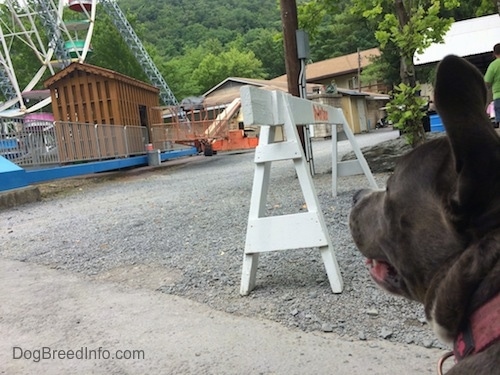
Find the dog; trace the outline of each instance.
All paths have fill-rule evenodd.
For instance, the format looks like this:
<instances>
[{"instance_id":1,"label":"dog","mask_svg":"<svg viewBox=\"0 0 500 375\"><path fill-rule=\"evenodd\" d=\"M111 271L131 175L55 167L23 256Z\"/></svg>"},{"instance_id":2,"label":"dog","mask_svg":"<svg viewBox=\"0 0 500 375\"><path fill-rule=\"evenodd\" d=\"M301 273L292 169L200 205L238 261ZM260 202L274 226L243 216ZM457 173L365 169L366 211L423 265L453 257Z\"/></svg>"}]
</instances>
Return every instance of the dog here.
<instances>
[{"instance_id":1,"label":"dog","mask_svg":"<svg viewBox=\"0 0 500 375\"><path fill-rule=\"evenodd\" d=\"M500 138L485 112L487 93L482 74L471 64L459 57L451 55L446 57L438 64L434 90L435 105L445 127L446 135L422 144L400 158L384 190L362 190L355 192L349 219L350 230L355 244L366 260L372 278L383 290L424 304L426 319L440 340L453 346L455 363L447 375L483 375L500 374Z\"/></svg>"}]
</instances>

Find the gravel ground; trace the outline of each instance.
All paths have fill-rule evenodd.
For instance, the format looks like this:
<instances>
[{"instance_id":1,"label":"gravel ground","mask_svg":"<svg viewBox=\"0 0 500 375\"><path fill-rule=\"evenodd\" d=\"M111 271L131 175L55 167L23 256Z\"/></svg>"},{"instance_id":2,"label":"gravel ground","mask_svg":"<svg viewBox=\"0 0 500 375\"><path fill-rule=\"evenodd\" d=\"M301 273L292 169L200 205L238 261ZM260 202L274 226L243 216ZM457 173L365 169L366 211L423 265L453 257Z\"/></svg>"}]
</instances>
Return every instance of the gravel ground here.
<instances>
[{"instance_id":1,"label":"gravel ground","mask_svg":"<svg viewBox=\"0 0 500 375\"><path fill-rule=\"evenodd\" d=\"M159 292L181 296L206 304L215 309L241 316L257 316L305 331L331 332L357 340L380 338L395 342L410 343L427 347L446 348L434 336L424 319L423 309L420 305L389 295L374 286L364 266L364 261L352 242L347 222L353 191L369 185L364 175L339 178L339 195L334 199L331 194L331 141L313 141L316 171L314 183L342 273L345 287L343 294L332 294L319 252L315 249L290 250L260 255L256 289L247 298L239 295L242 261L254 168L253 152L222 154L212 157L195 156L154 169L148 168L102 179L99 183L76 183L62 194L49 194L40 202L2 211L0 218L0 256L9 259L37 263L86 275L96 279L112 280L154 289ZM303 209L303 198L291 161L273 163L267 208L270 215L298 212ZM397 132L383 129L357 138L361 147L395 137ZM388 174L375 174L376 181L383 187ZM339 142L340 152L349 152L348 142ZM49 190L59 182L45 185Z\"/></svg>"}]
</instances>

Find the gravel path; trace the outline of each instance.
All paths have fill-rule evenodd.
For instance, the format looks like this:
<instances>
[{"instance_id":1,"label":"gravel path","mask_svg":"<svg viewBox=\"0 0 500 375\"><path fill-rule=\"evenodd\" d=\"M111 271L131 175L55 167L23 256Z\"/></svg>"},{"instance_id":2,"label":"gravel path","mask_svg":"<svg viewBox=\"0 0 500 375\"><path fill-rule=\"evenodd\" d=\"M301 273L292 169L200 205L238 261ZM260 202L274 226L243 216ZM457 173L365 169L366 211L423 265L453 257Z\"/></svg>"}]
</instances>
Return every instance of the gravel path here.
<instances>
[{"instance_id":1,"label":"gravel path","mask_svg":"<svg viewBox=\"0 0 500 375\"><path fill-rule=\"evenodd\" d=\"M360 340L381 337L390 341L444 348L435 338L425 321L422 307L378 290L371 281L360 256L351 239L347 222L353 191L368 186L365 176L346 177L339 180L339 196L332 199L331 186L330 141L315 141L313 145L316 170L315 185L342 272L345 288L341 295L332 294L319 252L314 248L261 254L257 276L257 287L248 297L240 297L239 292L242 261L254 168L253 152L233 153L210 157L196 156L155 169L147 168L96 184L84 185L60 195L51 196L40 202L3 211L0 216L0 257L37 263L86 275L96 279L111 280L153 289L159 292L186 297L216 309L240 316L257 316L306 331L325 331ZM272 179L267 207L270 215L299 212L304 202L292 165L290 161L273 163L271 174ZM384 130L357 137L361 147L395 137L396 132ZM338 143L340 152L350 151L346 141ZM382 187L388 175L376 174L376 179Z\"/></svg>"}]
</instances>

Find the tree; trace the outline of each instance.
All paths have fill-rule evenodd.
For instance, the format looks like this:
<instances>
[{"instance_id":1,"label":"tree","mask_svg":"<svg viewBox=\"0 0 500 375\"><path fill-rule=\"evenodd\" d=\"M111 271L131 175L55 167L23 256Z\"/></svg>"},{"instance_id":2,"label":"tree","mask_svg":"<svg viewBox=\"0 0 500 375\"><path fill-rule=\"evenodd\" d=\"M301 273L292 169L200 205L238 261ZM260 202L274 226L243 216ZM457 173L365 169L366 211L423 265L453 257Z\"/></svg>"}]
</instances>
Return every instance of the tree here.
<instances>
[{"instance_id":1,"label":"tree","mask_svg":"<svg viewBox=\"0 0 500 375\"><path fill-rule=\"evenodd\" d=\"M111 20L105 13L101 11L100 17L96 18L94 31L91 44L93 52L86 60L87 63L109 69L134 78L147 82L147 77L139 63L130 49L121 36Z\"/></svg>"},{"instance_id":2,"label":"tree","mask_svg":"<svg viewBox=\"0 0 500 375\"><path fill-rule=\"evenodd\" d=\"M448 17L453 17L456 21L460 21L465 19L469 19L474 17L478 17L495 13L497 11L495 3L498 0L470 0L468 1L461 1L459 7L449 10L444 10L442 13L443 16Z\"/></svg>"},{"instance_id":3,"label":"tree","mask_svg":"<svg viewBox=\"0 0 500 375\"><path fill-rule=\"evenodd\" d=\"M165 59L170 59L184 53L184 47L188 45L195 47L211 39L217 39L224 45L232 41L239 35L244 35L252 29L263 28L279 32L279 8L275 2L267 0L247 0L243 1L231 0L186 0L164 1L138 0L119 0L119 4L122 10L128 14L134 14L137 20L133 25L141 40L155 46ZM136 28L140 24L143 30Z\"/></svg>"},{"instance_id":4,"label":"tree","mask_svg":"<svg viewBox=\"0 0 500 375\"><path fill-rule=\"evenodd\" d=\"M218 40L210 40L196 47L193 46L185 48L184 54L175 57L163 63L159 68L163 76L179 101L186 97L199 95L203 93L204 88L193 74L205 57L210 53L219 54L224 50L221 44Z\"/></svg>"},{"instance_id":5,"label":"tree","mask_svg":"<svg viewBox=\"0 0 500 375\"><path fill-rule=\"evenodd\" d=\"M239 35L237 39L227 45L230 47L234 47L241 51L252 51L257 59L261 61L266 78L273 78L285 74L284 53L283 44L281 34L273 30L261 28L251 30L243 35Z\"/></svg>"},{"instance_id":6,"label":"tree","mask_svg":"<svg viewBox=\"0 0 500 375\"><path fill-rule=\"evenodd\" d=\"M309 36L311 55L311 61L319 61L356 52L358 49L363 50L375 47L378 43L374 36L375 26L361 15L349 12L349 8L350 0L311 0L306 2L302 2L298 4L298 12L299 28L306 30Z\"/></svg>"},{"instance_id":7,"label":"tree","mask_svg":"<svg viewBox=\"0 0 500 375\"><path fill-rule=\"evenodd\" d=\"M382 50L391 43L398 52L400 58L399 67L401 83L394 92L394 98L389 104L388 114L398 128L403 130L409 143L414 147L425 141L425 135L421 120L425 113L422 104L422 98L418 97L418 89L413 61L415 52L421 53L433 43L442 41L446 32L454 21L452 17L442 17L442 11L454 9L460 5L459 0L353 0L353 6L352 11L378 24L375 36L379 43Z\"/></svg>"},{"instance_id":8,"label":"tree","mask_svg":"<svg viewBox=\"0 0 500 375\"><path fill-rule=\"evenodd\" d=\"M227 78L231 76L251 78L264 78L264 72L262 68L262 63L255 56L253 52L242 52L233 47L228 50L217 55L213 53L207 54L192 73L194 78L197 82L202 91L196 94L200 94Z\"/></svg>"},{"instance_id":9,"label":"tree","mask_svg":"<svg viewBox=\"0 0 500 375\"><path fill-rule=\"evenodd\" d=\"M389 93L396 85L400 83L400 77L399 62L400 58L396 49L392 46L393 42L389 42L383 50L383 52L378 56L370 58L370 64L363 68L361 75L361 82L382 82L389 90L385 93Z\"/></svg>"}]
</instances>

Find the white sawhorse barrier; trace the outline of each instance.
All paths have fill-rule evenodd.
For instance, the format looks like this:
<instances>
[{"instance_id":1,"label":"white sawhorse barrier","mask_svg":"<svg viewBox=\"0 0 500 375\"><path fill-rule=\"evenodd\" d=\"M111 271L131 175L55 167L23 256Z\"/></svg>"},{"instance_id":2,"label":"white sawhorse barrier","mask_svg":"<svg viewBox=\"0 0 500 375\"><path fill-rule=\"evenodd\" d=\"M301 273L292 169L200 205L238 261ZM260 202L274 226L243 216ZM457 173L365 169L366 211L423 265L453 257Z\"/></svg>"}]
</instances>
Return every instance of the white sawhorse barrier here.
<instances>
[{"instance_id":1,"label":"white sawhorse barrier","mask_svg":"<svg viewBox=\"0 0 500 375\"><path fill-rule=\"evenodd\" d=\"M334 293L342 293L343 284L339 268L306 160L297 130L297 125L302 125L323 123L341 125L354 150L357 160L339 163L337 159L337 129L332 129L333 149L332 164L333 186L333 195L337 192L337 177L362 173L366 175L372 187L377 188L376 183L348 125L341 109L328 106L292 96L280 91L269 91L245 85L241 90L241 107L245 125L257 125L261 126L258 146L255 151L255 170L248 221L240 291L240 295L248 295L255 286L259 253L280 250L318 247L324 263L331 288ZM265 217L270 178L271 162L281 160L292 160L306 204L307 212L285 215ZM277 126L282 126L284 140L276 142L275 138Z\"/></svg>"}]
</instances>

